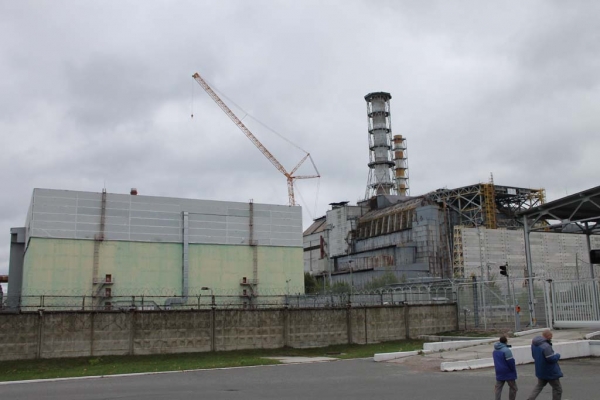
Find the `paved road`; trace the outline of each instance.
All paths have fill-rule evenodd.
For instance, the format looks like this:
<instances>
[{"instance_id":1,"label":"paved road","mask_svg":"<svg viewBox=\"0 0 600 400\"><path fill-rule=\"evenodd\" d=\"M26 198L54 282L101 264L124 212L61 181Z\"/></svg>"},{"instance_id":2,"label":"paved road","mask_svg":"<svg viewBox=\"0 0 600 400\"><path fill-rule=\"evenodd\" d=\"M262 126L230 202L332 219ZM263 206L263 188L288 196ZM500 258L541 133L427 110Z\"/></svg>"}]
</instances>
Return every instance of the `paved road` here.
<instances>
[{"instance_id":1,"label":"paved road","mask_svg":"<svg viewBox=\"0 0 600 400\"><path fill-rule=\"evenodd\" d=\"M157 399L174 400L204 399L211 400L243 399L248 400L271 399L332 399L355 400L380 399L472 400L489 399L493 397L494 374L492 369L446 373L431 371L417 371L407 364L377 363L370 360L349 360L320 363L203 371L126 377L20 384L0 385L0 398L4 400L39 399L72 400L153 400ZM567 377L563 381L564 393L563 400L588 400L598 398L598 372L600 368L600 358L588 359L566 360L561 364ZM533 365L519 366L519 398L525 398L534 384ZM551 398L546 388L540 399Z\"/></svg>"}]
</instances>

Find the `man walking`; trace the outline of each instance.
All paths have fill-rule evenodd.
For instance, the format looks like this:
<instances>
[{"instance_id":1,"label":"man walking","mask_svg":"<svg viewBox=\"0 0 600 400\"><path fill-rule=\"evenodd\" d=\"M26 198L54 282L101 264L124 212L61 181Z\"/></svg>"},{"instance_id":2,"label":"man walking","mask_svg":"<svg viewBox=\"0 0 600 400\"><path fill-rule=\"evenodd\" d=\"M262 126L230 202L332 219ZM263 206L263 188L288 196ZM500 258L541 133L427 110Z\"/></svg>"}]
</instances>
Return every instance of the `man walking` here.
<instances>
[{"instance_id":1,"label":"man walking","mask_svg":"<svg viewBox=\"0 0 600 400\"><path fill-rule=\"evenodd\" d=\"M515 400L517 391L518 390L516 382L517 377L516 364L509 346L508 345L506 336L500 336L499 342L495 343L494 348L493 357L496 375L495 396L495 400L500 400L504 384L507 383L509 387L509 400Z\"/></svg>"},{"instance_id":2,"label":"man walking","mask_svg":"<svg viewBox=\"0 0 600 400\"><path fill-rule=\"evenodd\" d=\"M538 382L529 396L528 400L535 400L547 383L552 387L552 400L561 400L562 394L562 387L559 379L564 376L557 361L560 359L560 354L554 352L551 341L553 335L550 330L545 330L542 334L542 336L538 336L533 339L531 349L535 364L535 371Z\"/></svg>"}]
</instances>

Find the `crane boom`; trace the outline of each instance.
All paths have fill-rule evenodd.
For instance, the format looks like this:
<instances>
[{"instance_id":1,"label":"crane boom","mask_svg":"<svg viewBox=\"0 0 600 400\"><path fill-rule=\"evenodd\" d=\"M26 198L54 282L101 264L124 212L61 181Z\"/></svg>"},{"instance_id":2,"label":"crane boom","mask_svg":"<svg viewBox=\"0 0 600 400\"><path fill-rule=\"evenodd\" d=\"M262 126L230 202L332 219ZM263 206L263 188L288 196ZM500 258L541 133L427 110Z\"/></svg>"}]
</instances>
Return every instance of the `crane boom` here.
<instances>
[{"instance_id":1,"label":"crane boom","mask_svg":"<svg viewBox=\"0 0 600 400\"><path fill-rule=\"evenodd\" d=\"M192 77L206 92L235 124L251 141L274 166L285 176L287 180L289 203L290 207L295 205L295 199L293 187L294 179L301 179L320 178L320 175L309 153L307 153L303 158L294 168L290 173L283 166L266 148L252 133L243 123L212 89L204 79L196 72ZM306 176L292 176L304 162L308 158L309 158L318 175Z\"/></svg>"},{"instance_id":2,"label":"crane boom","mask_svg":"<svg viewBox=\"0 0 600 400\"><path fill-rule=\"evenodd\" d=\"M272 155L231 110L219 97L199 74L195 73L193 77L199 84L224 112L265 156L279 171L287 177L289 174L280 162Z\"/></svg>"}]
</instances>

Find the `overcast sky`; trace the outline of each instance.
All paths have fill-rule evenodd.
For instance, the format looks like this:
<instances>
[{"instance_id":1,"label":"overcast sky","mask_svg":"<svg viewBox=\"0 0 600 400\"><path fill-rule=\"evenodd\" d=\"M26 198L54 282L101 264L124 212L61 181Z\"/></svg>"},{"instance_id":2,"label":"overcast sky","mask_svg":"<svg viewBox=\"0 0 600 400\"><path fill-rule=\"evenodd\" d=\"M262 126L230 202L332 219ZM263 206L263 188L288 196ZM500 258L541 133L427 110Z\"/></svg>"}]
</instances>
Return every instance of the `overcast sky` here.
<instances>
[{"instance_id":1,"label":"overcast sky","mask_svg":"<svg viewBox=\"0 0 600 400\"><path fill-rule=\"evenodd\" d=\"M390 91L393 133L407 136L411 194L418 195L442 187L457 187L487 181L492 171L496 184L547 189L548 200L599 185L600 155L600 2L594 1L304 1L0 1L0 232L5 232L0 247L0 274L8 273L9 227L23 226L32 191L36 187L77 190L128 193L132 186L144 195L287 204L286 180L190 77L197 71L246 112L311 153L322 177L319 181L299 181L298 190L304 201L304 224L325 213L330 202L362 199L368 174L367 121L364 94L375 91ZM247 116L248 127L289 170L304 154ZM299 172L312 173L308 165ZM232 106L241 118L245 113Z\"/></svg>"}]
</instances>

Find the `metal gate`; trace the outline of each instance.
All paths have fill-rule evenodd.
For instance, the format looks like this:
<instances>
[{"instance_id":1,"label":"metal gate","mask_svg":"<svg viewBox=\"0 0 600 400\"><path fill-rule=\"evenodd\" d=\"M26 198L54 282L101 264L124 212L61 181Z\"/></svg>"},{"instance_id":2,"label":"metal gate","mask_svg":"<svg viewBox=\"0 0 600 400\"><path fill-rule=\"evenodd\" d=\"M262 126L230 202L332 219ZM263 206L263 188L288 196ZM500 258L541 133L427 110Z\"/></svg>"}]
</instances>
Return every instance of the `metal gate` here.
<instances>
[{"instance_id":1,"label":"metal gate","mask_svg":"<svg viewBox=\"0 0 600 400\"><path fill-rule=\"evenodd\" d=\"M459 330L508 330L519 331L529 329L533 327L544 327L549 326L547 301L548 293L543 281L535 280L533 291L533 306L535 314L534 325L529 325L534 316L530 315L528 287L523 279L518 279L487 281L480 281L475 279L470 283L460 283L455 286L459 314Z\"/></svg>"},{"instance_id":2,"label":"metal gate","mask_svg":"<svg viewBox=\"0 0 600 400\"><path fill-rule=\"evenodd\" d=\"M600 326L600 304L599 300L600 288L600 283L595 280L579 280L575 281L560 281L550 282L550 299L553 323L553 327L558 328L586 328Z\"/></svg>"}]
</instances>

